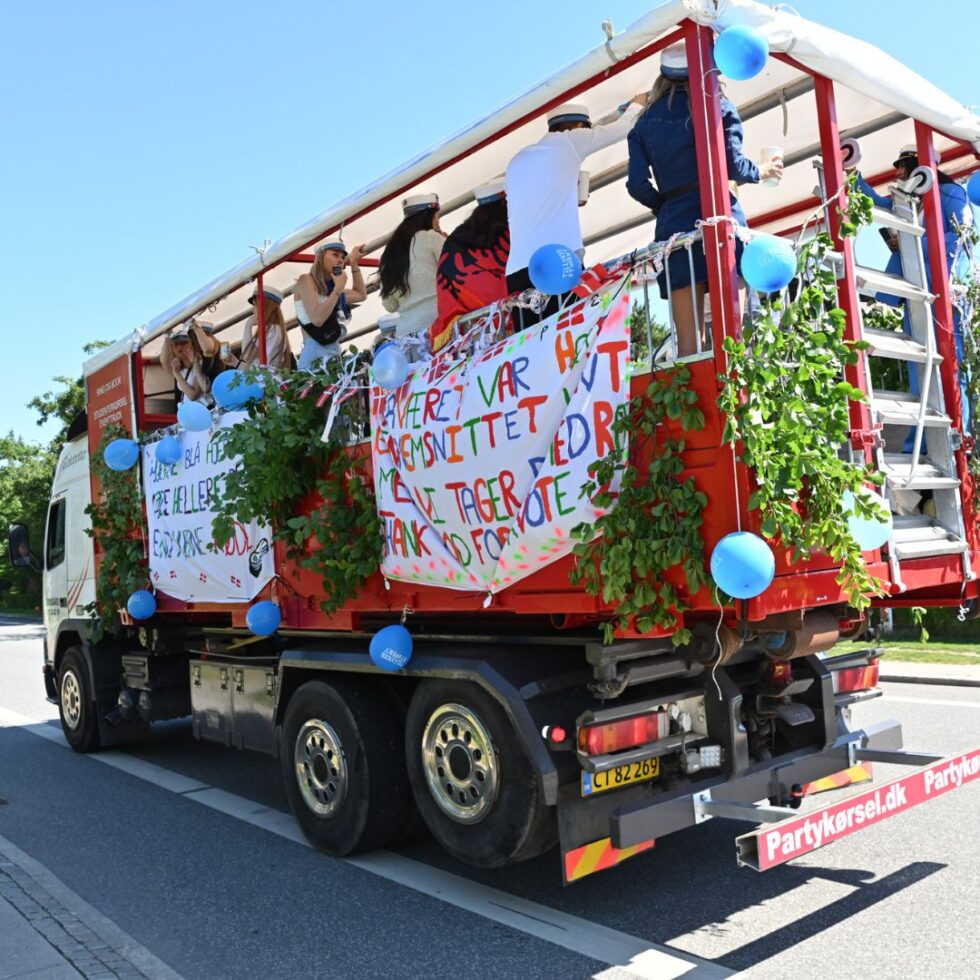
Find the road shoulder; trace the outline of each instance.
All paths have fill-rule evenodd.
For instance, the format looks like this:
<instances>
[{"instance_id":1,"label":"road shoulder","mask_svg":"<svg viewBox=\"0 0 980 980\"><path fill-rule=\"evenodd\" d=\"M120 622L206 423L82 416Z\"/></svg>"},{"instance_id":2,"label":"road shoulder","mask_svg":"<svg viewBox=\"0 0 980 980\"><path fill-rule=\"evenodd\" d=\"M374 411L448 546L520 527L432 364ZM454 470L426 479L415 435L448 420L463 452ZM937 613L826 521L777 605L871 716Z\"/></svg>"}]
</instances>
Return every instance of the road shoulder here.
<instances>
[{"instance_id":1,"label":"road shoulder","mask_svg":"<svg viewBox=\"0 0 980 980\"><path fill-rule=\"evenodd\" d=\"M115 978L122 980L181 980L180 976L60 881L51 872L4 837L0 835L0 976L15 978L28 975L34 980L67 980L80 977Z\"/></svg>"}]
</instances>

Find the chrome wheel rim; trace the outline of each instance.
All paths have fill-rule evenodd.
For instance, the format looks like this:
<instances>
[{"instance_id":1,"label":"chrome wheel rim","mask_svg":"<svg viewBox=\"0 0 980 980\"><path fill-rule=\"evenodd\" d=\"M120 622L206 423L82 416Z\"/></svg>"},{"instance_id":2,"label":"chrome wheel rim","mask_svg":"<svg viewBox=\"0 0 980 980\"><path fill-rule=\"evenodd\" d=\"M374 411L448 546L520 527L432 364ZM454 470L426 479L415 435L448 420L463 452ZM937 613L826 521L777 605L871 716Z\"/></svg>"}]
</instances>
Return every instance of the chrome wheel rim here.
<instances>
[{"instance_id":1,"label":"chrome wheel rim","mask_svg":"<svg viewBox=\"0 0 980 980\"><path fill-rule=\"evenodd\" d=\"M61 681L60 702L63 718L67 726L73 731L78 728L81 718L81 707L82 701L79 681L73 669L67 669L64 674Z\"/></svg>"},{"instance_id":2,"label":"chrome wheel rim","mask_svg":"<svg viewBox=\"0 0 980 980\"><path fill-rule=\"evenodd\" d=\"M485 817L495 802L499 784L499 773L496 752L489 732L480 719L469 709L458 704L446 704L437 708L430 717L423 733L421 749L423 768L430 793L441 810L458 823L476 824Z\"/></svg>"},{"instance_id":3,"label":"chrome wheel rim","mask_svg":"<svg viewBox=\"0 0 980 980\"><path fill-rule=\"evenodd\" d=\"M332 726L320 719L310 719L303 724L297 735L294 748L294 764L296 780L305 804L316 816L325 818L332 816L346 797L348 779L347 766L340 740Z\"/></svg>"}]
</instances>

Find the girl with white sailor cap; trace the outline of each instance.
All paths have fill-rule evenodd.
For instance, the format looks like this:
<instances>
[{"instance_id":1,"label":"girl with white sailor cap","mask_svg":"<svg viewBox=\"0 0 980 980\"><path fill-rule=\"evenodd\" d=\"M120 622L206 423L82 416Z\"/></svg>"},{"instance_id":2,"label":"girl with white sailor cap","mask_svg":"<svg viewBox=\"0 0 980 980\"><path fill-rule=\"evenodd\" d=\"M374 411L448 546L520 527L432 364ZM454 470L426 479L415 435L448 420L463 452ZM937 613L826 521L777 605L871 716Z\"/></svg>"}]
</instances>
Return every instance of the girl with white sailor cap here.
<instances>
[{"instance_id":1,"label":"girl with white sailor cap","mask_svg":"<svg viewBox=\"0 0 980 980\"><path fill-rule=\"evenodd\" d=\"M426 333L436 318L436 270L445 239L439 224L439 197L432 192L408 196L402 202L403 220L394 231L380 258L379 274L382 303L386 311L400 313L396 336L412 336ZM408 351L409 360L413 359L413 351Z\"/></svg>"},{"instance_id":2,"label":"girl with white sailor cap","mask_svg":"<svg viewBox=\"0 0 980 980\"><path fill-rule=\"evenodd\" d=\"M447 238L440 257L437 273L437 296L438 318L430 333L432 351L437 352L451 339L453 326L459 317L487 306L507 296L506 265L510 247L506 196L503 179L499 178L475 189L476 208Z\"/></svg>"},{"instance_id":3,"label":"girl with white sailor cap","mask_svg":"<svg viewBox=\"0 0 980 980\"><path fill-rule=\"evenodd\" d=\"M367 293L362 273L359 266L363 245L358 245L349 254L346 245L338 238L318 244L310 271L301 275L297 281L294 293L296 315L304 336L304 343L298 361L299 370L313 370L324 361L341 356L340 341L345 337L351 316L350 307L365 300ZM348 276L345 266L349 266L353 286L348 286Z\"/></svg>"},{"instance_id":4,"label":"girl with white sailor cap","mask_svg":"<svg viewBox=\"0 0 980 980\"><path fill-rule=\"evenodd\" d=\"M656 219L655 241L668 241L673 234L692 231L702 216L700 194L699 169L692 122L686 51L684 42L667 47L661 54L660 75L651 93L649 105L628 137L629 161L627 190L635 200L651 209ZM668 259L667 271L658 277L662 299L668 297L668 275L678 358L696 353L698 332L706 345L704 308L708 277L704 249L699 243L692 248L693 277L686 249L676 249ZM743 127L735 106L723 96L720 101L729 178L737 184L757 183L762 179L782 176L783 160L777 157L758 166L742 153ZM741 225L748 224L745 214L734 195L730 196L732 218ZM740 258L743 244L736 242L736 255Z\"/></svg>"}]
</instances>

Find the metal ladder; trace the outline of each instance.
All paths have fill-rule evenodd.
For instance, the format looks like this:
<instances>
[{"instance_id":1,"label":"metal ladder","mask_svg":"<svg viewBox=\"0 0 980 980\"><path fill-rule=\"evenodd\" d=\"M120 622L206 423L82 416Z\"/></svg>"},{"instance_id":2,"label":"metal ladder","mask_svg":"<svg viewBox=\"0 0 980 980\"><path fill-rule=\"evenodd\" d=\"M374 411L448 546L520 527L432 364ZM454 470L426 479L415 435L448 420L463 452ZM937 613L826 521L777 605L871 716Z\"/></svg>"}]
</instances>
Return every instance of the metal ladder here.
<instances>
[{"instance_id":1,"label":"metal ladder","mask_svg":"<svg viewBox=\"0 0 980 980\"><path fill-rule=\"evenodd\" d=\"M903 272L902 278L860 266L854 266L858 296L873 300L881 293L903 299L911 334L865 327L861 305L861 334L869 344L865 360L871 417L882 429L883 438L875 449L876 465L885 478L885 495L893 514L893 529L887 547L893 579L902 589L901 562L932 556L960 554L965 578L973 579L954 453L960 439L946 412L939 368L942 359L936 349L932 304L936 296L929 293L922 243L924 232L920 219L917 196L899 182L890 187L893 209L874 208L874 224L897 232ZM876 389L872 385L871 358L905 362L910 375L915 372L919 392ZM816 161L822 200L826 200L825 183L821 163ZM933 510L917 494L931 490ZM906 450L910 429L913 434L911 452Z\"/></svg>"}]
</instances>

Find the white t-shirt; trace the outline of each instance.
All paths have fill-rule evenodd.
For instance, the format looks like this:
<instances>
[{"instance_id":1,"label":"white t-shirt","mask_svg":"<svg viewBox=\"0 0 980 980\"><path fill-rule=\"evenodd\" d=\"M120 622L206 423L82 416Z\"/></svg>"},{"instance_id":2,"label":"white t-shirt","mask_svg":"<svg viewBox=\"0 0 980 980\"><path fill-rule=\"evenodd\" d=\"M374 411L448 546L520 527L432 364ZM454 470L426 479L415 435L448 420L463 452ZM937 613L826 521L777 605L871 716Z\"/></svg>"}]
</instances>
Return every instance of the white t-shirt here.
<instances>
[{"instance_id":1,"label":"white t-shirt","mask_svg":"<svg viewBox=\"0 0 980 980\"><path fill-rule=\"evenodd\" d=\"M396 330L396 336L409 336L427 330L437 318L436 275L440 255L446 239L442 234L432 229L417 231L411 240L407 281L408 293L393 294L382 298L383 307L389 312L399 312L399 320Z\"/></svg>"},{"instance_id":2,"label":"white t-shirt","mask_svg":"<svg viewBox=\"0 0 980 980\"><path fill-rule=\"evenodd\" d=\"M538 142L519 151L507 166L505 178L510 236L510 250L506 271L508 275L526 268L535 251L544 244L561 244L575 251L584 248L578 213L578 178L582 163L587 156L626 138L641 110L640 106L632 102L615 121L591 128L549 133Z\"/></svg>"},{"instance_id":3,"label":"white t-shirt","mask_svg":"<svg viewBox=\"0 0 980 980\"><path fill-rule=\"evenodd\" d=\"M282 332L276 328L267 326L266 335L266 363L274 367L279 366L283 353ZM242 348L243 353L247 351L255 357L255 363L258 363L258 349L257 324L250 316L245 322L243 331ZM253 329L255 333L255 343L252 345L253 335ZM249 350L250 346L255 349Z\"/></svg>"}]
</instances>

